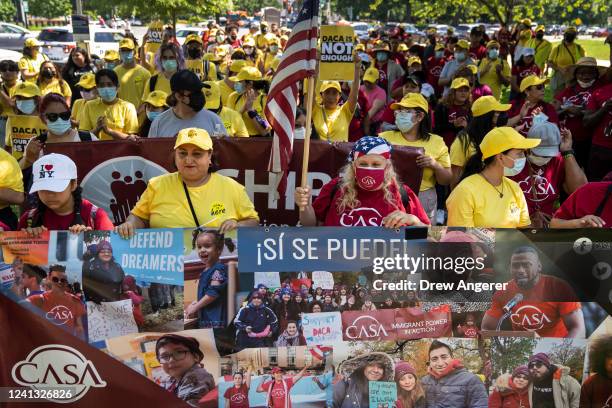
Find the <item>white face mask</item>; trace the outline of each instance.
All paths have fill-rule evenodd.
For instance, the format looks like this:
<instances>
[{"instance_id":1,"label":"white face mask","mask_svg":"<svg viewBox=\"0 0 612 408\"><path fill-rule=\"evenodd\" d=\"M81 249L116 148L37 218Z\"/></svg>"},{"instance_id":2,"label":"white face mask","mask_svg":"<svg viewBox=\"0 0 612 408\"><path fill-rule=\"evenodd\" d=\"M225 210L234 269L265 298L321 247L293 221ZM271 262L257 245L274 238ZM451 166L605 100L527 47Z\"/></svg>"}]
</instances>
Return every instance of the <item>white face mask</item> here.
<instances>
[{"instance_id":1,"label":"white face mask","mask_svg":"<svg viewBox=\"0 0 612 408\"><path fill-rule=\"evenodd\" d=\"M514 166L510 168L504 166L504 176L510 177L518 175L522 171L525 166L526 162L526 158L525 157L514 159L508 157L512 160L514 160Z\"/></svg>"},{"instance_id":2,"label":"white face mask","mask_svg":"<svg viewBox=\"0 0 612 408\"><path fill-rule=\"evenodd\" d=\"M541 167L546 165L551 161L552 157L545 157L535 156L529 153L528 158L528 159L533 165Z\"/></svg>"},{"instance_id":3,"label":"white face mask","mask_svg":"<svg viewBox=\"0 0 612 408\"><path fill-rule=\"evenodd\" d=\"M302 127L294 129L294 139L302 139L302 141L305 137L305 127Z\"/></svg>"},{"instance_id":4,"label":"white face mask","mask_svg":"<svg viewBox=\"0 0 612 408\"><path fill-rule=\"evenodd\" d=\"M580 87L584 88L588 88L592 86L596 81L594 78L593 80L585 82L583 81L577 80L577 84L578 83Z\"/></svg>"},{"instance_id":5,"label":"white face mask","mask_svg":"<svg viewBox=\"0 0 612 408\"><path fill-rule=\"evenodd\" d=\"M399 112L395 117L395 122L398 128L401 132L405 133L409 131L413 128L415 124L413 118L413 112Z\"/></svg>"}]
</instances>

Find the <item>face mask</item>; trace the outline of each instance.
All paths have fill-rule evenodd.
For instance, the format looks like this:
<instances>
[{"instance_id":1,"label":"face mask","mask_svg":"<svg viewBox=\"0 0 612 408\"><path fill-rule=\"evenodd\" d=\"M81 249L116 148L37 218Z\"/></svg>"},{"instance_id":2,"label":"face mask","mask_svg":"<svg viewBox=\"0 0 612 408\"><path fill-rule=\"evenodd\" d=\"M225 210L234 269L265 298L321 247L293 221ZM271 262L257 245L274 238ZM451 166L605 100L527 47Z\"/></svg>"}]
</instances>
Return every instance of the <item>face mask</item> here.
<instances>
[{"instance_id":1,"label":"face mask","mask_svg":"<svg viewBox=\"0 0 612 408\"><path fill-rule=\"evenodd\" d=\"M575 34L565 34L564 36L564 40L569 43L572 43L575 39Z\"/></svg>"},{"instance_id":2,"label":"face mask","mask_svg":"<svg viewBox=\"0 0 612 408\"><path fill-rule=\"evenodd\" d=\"M299 127L301 128L296 128L294 131L294 139L304 139L305 137L305 128L303 127Z\"/></svg>"},{"instance_id":3,"label":"face mask","mask_svg":"<svg viewBox=\"0 0 612 408\"><path fill-rule=\"evenodd\" d=\"M52 70L48 69L44 69L41 73L42 77L46 79L50 79L54 77L54 73Z\"/></svg>"},{"instance_id":4,"label":"face mask","mask_svg":"<svg viewBox=\"0 0 612 408\"><path fill-rule=\"evenodd\" d=\"M535 156L530 154L528 157L529 161L533 164L537 166L545 166L553 158L551 157L543 157Z\"/></svg>"},{"instance_id":5,"label":"face mask","mask_svg":"<svg viewBox=\"0 0 612 408\"><path fill-rule=\"evenodd\" d=\"M388 60L388 56L386 52L377 52L376 55L376 60L380 62L384 62Z\"/></svg>"},{"instance_id":6,"label":"face mask","mask_svg":"<svg viewBox=\"0 0 612 408\"><path fill-rule=\"evenodd\" d=\"M177 70L178 66L178 64L176 60L166 60L162 62L162 67L164 71L173 72Z\"/></svg>"},{"instance_id":7,"label":"face mask","mask_svg":"<svg viewBox=\"0 0 612 408\"><path fill-rule=\"evenodd\" d=\"M435 54L436 58L438 58L439 59L444 57L444 51L436 51Z\"/></svg>"},{"instance_id":8,"label":"face mask","mask_svg":"<svg viewBox=\"0 0 612 408\"><path fill-rule=\"evenodd\" d=\"M157 111L147 111L146 114L148 119L152 122L163 112Z\"/></svg>"},{"instance_id":9,"label":"face mask","mask_svg":"<svg viewBox=\"0 0 612 408\"><path fill-rule=\"evenodd\" d=\"M125 63L130 63L132 62L134 58L134 54L133 51L130 51L126 52L120 52L120 56L122 61Z\"/></svg>"},{"instance_id":10,"label":"face mask","mask_svg":"<svg viewBox=\"0 0 612 408\"><path fill-rule=\"evenodd\" d=\"M189 106L196 112L198 112L202 110L205 104L205 97L203 93L201 92L195 92L190 96L190 100L188 106Z\"/></svg>"},{"instance_id":11,"label":"face mask","mask_svg":"<svg viewBox=\"0 0 612 408\"><path fill-rule=\"evenodd\" d=\"M455 55L455 59L460 62L467 60L466 59L466 54L463 52L457 52L453 55Z\"/></svg>"},{"instance_id":12,"label":"face mask","mask_svg":"<svg viewBox=\"0 0 612 408\"><path fill-rule=\"evenodd\" d=\"M100 96L101 99L106 102L111 102L115 100L117 96L117 88L113 87L108 87L106 88L98 88L98 92Z\"/></svg>"},{"instance_id":13,"label":"face mask","mask_svg":"<svg viewBox=\"0 0 612 408\"><path fill-rule=\"evenodd\" d=\"M192 59L197 59L201 58L201 50L198 48L188 48L187 52L189 57Z\"/></svg>"},{"instance_id":14,"label":"face mask","mask_svg":"<svg viewBox=\"0 0 612 408\"><path fill-rule=\"evenodd\" d=\"M497 58L499 54L499 50L496 49L492 49L488 51L488 55L490 59L497 59Z\"/></svg>"},{"instance_id":15,"label":"face mask","mask_svg":"<svg viewBox=\"0 0 612 408\"><path fill-rule=\"evenodd\" d=\"M217 43L221 43L225 41L225 37L223 36L217 36L216 39Z\"/></svg>"},{"instance_id":16,"label":"face mask","mask_svg":"<svg viewBox=\"0 0 612 408\"><path fill-rule=\"evenodd\" d=\"M532 126L534 126L548 121L548 116L547 115L543 113L538 113L540 114L535 115L532 120Z\"/></svg>"},{"instance_id":17,"label":"face mask","mask_svg":"<svg viewBox=\"0 0 612 408\"><path fill-rule=\"evenodd\" d=\"M376 190L381 187L384 181L384 168L377 168L359 167L355 167L355 175L358 186L362 189L368 191L372 191Z\"/></svg>"},{"instance_id":18,"label":"face mask","mask_svg":"<svg viewBox=\"0 0 612 408\"><path fill-rule=\"evenodd\" d=\"M271 53L275 53L274 54L278 52L279 48L278 46L274 45L269 47L271 48L270 49Z\"/></svg>"},{"instance_id":19,"label":"face mask","mask_svg":"<svg viewBox=\"0 0 612 408\"><path fill-rule=\"evenodd\" d=\"M82 99L87 100L91 100L95 98L95 93L94 95L93 91L80 91L80 96L81 94Z\"/></svg>"},{"instance_id":20,"label":"face mask","mask_svg":"<svg viewBox=\"0 0 612 408\"><path fill-rule=\"evenodd\" d=\"M114 63L106 63L105 66L105 68L110 70L114 70L114 68L118 65Z\"/></svg>"},{"instance_id":21,"label":"face mask","mask_svg":"<svg viewBox=\"0 0 612 408\"><path fill-rule=\"evenodd\" d=\"M246 48L248 49L244 49L246 55L252 55L254 51L253 48Z\"/></svg>"},{"instance_id":22,"label":"face mask","mask_svg":"<svg viewBox=\"0 0 612 408\"><path fill-rule=\"evenodd\" d=\"M234 34L233 33L230 37L232 41L235 41L237 39L237 35Z\"/></svg>"},{"instance_id":23,"label":"face mask","mask_svg":"<svg viewBox=\"0 0 612 408\"><path fill-rule=\"evenodd\" d=\"M71 127L71 123L70 119L66 120L64 120L60 118L57 119L57 120L53 122L49 121L47 123L47 127L51 133L55 134L56 135L61 135L67 132Z\"/></svg>"},{"instance_id":24,"label":"face mask","mask_svg":"<svg viewBox=\"0 0 612 408\"><path fill-rule=\"evenodd\" d=\"M525 166L526 162L526 158L524 157L522 158L514 159L514 165L512 168L508 168L504 166L504 175L508 177L511 177L517 175L522 171Z\"/></svg>"},{"instance_id":25,"label":"face mask","mask_svg":"<svg viewBox=\"0 0 612 408\"><path fill-rule=\"evenodd\" d=\"M536 33L536 38L539 39L543 39L544 35L545 34L541 32L537 32L539 33Z\"/></svg>"},{"instance_id":26,"label":"face mask","mask_svg":"<svg viewBox=\"0 0 612 408\"><path fill-rule=\"evenodd\" d=\"M593 80L585 82L583 81L577 80L577 84L578 83L580 87L584 88L588 88L592 86L596 81L597 80Z\"/></svg>"},{"instance_id":27,"label":"face mask","mask_svg":"<svg viewBox=\"0 0 612 408\"><path fill-rule=\"evenodd\" d=\"M17 100L16 102L16 106L18 110L27 115L31 114L35 111L36 107L35 101L32 99L28 99L26 100Z\"/></svg>"},{"instance_id":28,"label":"face mask","mask_svg":"<svg viewBox=\"0 0 612 408\"><path fill-rule=\"evenodd\" d=\"M244 86L245 85L240 82L236 82L234 85L234 90L239 94L240 94L244 93L245 89Z\"/></svg>"},{"instance_id":29,"label":"face mask","mask_svg":"<svg viewBox=\"0 0 612 408\"><path fill-rule=\"evenodd\" d=\"M414 127L413 114L408 112L400 112L402 113L398 113L395 119L395 122L398 127L399 131L405 133L409 131Z\"/></svg>"}]
</instances>

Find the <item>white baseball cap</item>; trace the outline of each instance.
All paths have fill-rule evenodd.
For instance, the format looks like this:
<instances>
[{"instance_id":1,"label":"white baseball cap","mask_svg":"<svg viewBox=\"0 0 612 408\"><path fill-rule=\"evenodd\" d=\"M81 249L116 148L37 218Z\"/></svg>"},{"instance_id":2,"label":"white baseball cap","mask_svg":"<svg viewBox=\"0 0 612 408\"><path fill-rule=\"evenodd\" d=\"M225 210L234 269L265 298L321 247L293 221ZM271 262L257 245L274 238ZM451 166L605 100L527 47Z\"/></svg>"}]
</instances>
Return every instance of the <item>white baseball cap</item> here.
<instances>
[{"instance_id":1,"label":"white baseball cap","mask_svg":"<svg viewBox=\"0 0 612 408\"><path fill-rule=\"evenodd\" d=\"M65 190L72 179L77 179L77 168L74 162L68 157L64 155L52 153L39 158L32 166L33 179L33 183L29 194L42 190L57 192L61 192Z\"/></svg>"}]
</instances>

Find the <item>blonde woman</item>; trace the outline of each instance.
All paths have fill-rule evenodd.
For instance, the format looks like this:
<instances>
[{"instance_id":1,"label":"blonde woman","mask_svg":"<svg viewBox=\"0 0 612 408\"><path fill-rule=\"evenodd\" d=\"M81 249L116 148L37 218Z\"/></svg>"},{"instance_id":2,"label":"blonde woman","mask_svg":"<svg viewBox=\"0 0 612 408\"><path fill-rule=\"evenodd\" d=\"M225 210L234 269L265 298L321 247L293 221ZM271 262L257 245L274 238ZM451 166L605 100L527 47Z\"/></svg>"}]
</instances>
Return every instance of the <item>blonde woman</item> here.
<instances>
[{"instance_id":1,"label":"blonde woman","mask_svg":"<svg viewBox=\"0 0 612 408\"><path fill-rule=\"evenodd\" d=\"M429 221L415 193L407 186L398 181L390 158L391 146L387 141L379 137L365 136L355 143L348 159L348 163L340 172L341 176L333 179L323 187L314 202L310 203L311 193L311 186L297 188L295 192L295 201L300 209L300 223L305 226L323 225L328 226L383 226L389 228L396 228L402 226L415 226L428 225Z\"/></svg>"}]
</instances>

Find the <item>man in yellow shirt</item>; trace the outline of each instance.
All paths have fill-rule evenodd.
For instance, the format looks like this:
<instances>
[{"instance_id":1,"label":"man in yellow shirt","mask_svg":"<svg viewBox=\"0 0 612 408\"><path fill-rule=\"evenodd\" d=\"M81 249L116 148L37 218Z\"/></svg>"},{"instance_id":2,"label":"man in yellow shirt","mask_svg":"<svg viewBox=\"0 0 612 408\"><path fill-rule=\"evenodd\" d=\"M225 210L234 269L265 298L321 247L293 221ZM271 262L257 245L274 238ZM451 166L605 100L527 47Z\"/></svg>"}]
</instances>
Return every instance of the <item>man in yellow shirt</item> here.
<instances>
[{"instance_id":1,"label":"man in yellow shirt","mask_svg":"<svg viewBox=\"0 0 612 408\"><path fill-rule=\"evenodd\" d=\"M136 107L140 106L146 83L151 75L149 71L136 63L135 54L135 44L131 39L127 38L120 41L119 45L122 64L114 69L119 79L119 98L132 104Z\"/></svg>"},{"instance_id":2,"label":"man in yellow shirt","mask_svg":"<svg viewBox=\"0 0 612 408\"><path fill-rule=\"evenodd\" d=\"M23 203L25 196L22 176L22 172L17 161L7 152L0 148L0 222L6 225L12 230L16 230L18 221L16 216L11 209L9 205L19 205ZM2 230L1 224L0 230Z\"/></svg>"},{"instance_id":3,"label":"man in yellow shirt","mask_svg":"<svg viewBox=\"0 0 612 408\"><path fill-rule=\"evenodd\" d=\"M18 64L10 60L5 60L0 62L0 73L2 80L2 84L0 90L0 106L1 110L0 117L0 143L3 147L6 133L6 123L8 116L14 114L14 107L13 94L19 82L18 80L19 70Z\"/></svg>"},{"instance_id":4,"label":"man in yellow shirt","mask_svg":"<svg viewBox=\"0 0 612 408\"><path fill-rule=\"evenodd\" d=\"M19 61L18 65L20 70L22 79L29 82L35 83L38 78L40 67L42 63L48 60L48 58L44 53L40 52L41 43L36 38L27 38L24 43L24 49L23 56Z\"/></svg>"},{"instance_id":5,"label":"man in yellow shirt","mask_svg":"<svg viewBox=\"0 0 612 408\"><path fill-rule=\"evenodd\" d=\"M203 45L202 38L196 34L189 34L185 40L186 54L186 61L185 59L186 68L194 72L203 81L217 81L217 72L216 65L210 59L206 59L203 50Z\"/></svg>"},{"instance_id":6,"label":"man in yellow shirt","mask_svg":"<svg viewBox=\"0 0 612 408\"><path fill-rule=\"evenodd\" d=\"M120 88L117 74L113 71L104 69L97 72L95 76L97 91L100 97L96 99L86 102L80 115L79 129L92 132L101 140L136 140L139 128L135 105L116 97Z\"/></svg>"},{"instance_id":7,"label":"man in yellow shirt","mask_svg":"<svg viewBox=\"0 0 612 408\"><path fill-rule=\"evenodd\" d=\"M204 83L209 85L209 88L203 88L206 100L205 108L217 114L221 119L228 133L227 136L234 137L249 137L249 134L243 119L241 115L234 110L222 105L221 100L221 95L219 86L216 82L210 81ZM223 135L211 135L219 137Z\"/></svg>"},{"instance_id":8,"label":"man in yellow shirt","mask_svg":"<svg viewBox=\"0 0 612 408\"><path fill-rule=\"evenodd\" d=\"M501 96L503 86L508 86L510 83L510 66L506 61L499 57L500 45L497 41L490 41L487 45L487 56L480 61L478 68L479 82L484 85L488 85L491 89L493 96L499 100Z\"/></svg>"},{"instance_id":9,"label":"man in yellow shirt","mask_svg":"<svg viewBox=\"0 0 612 408\"><path fill-rule=\"evenodd\" d=\"M533 48L535 51L535 61L536 65L540 68L541 72L544 72L546 63L551 55L552 45L548 40L544 40L545 28L542 24L536 28L535 37L531 39L527 46L529 48Z\"/></svg>"},{"instance_id":10,"label":"man in yellow shirt","mask_svg":"<svg viewBox=\"0 0 612 408\"><path fill-rule=\"evenodd\" d=\"M104 62L104 68L114 70L121 62L119 53L115 50L107 50L105 53L103 58Z\"/></svg>"},{"instance_id":11,"label":"man in yellow shirt","mask_svg":"<svg viewBox=\"0 0 612 408\"><path fill-rule=\"evenodd\" d=\"M568 27L565 31L563 40L552 49L548 63L548 65L555 71L551 80L551 88L554 95L566 87L567 81L571 79L567 77L568 70L572 65L576 64L578 60L586 55L584 48L575 41L577 32L575 27Z\"/></svg>"}]
</instances>

